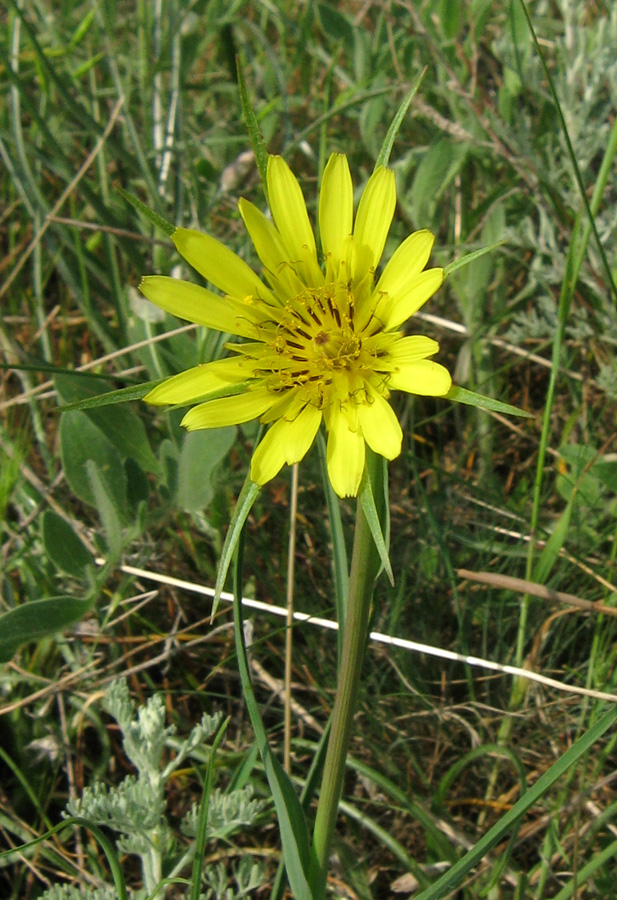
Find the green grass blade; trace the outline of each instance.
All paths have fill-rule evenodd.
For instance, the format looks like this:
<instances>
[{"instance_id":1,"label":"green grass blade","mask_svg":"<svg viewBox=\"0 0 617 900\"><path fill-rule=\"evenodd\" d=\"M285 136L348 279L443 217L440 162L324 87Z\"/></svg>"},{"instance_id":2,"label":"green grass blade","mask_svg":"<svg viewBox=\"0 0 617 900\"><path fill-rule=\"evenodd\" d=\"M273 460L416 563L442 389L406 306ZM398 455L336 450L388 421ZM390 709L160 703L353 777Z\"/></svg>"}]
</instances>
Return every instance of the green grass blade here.
<instances>
[{"instance_id":1,"label":"green grass blade","mask_svg":"<svg viewBox=\"0 0 617 900\"><path fill-rule=\"evenodd\" d=\"M605 271L606 276L614 297L617 301L617 289L609 263L595 223L595 215L589 202L580 170L572 144L560 101L557 95L551 75L539 43L525 0L520 0L520 4L528 25L534 45L542 66L555 107L566 144L567 150L590 227L593 232Z\"/></svg>"},{"instance_id":2,"label":"green grass blade","mask_svg":"<svg viewBox=\"0 0 617 900\"><path fill-rule=\"evenodd\" d=\"M238 75L238 85L243 115L253 150L267 200L267 176L268 154L251 102L244 76L243 68L240 59L236 56L236 63Z\"/></svg>"},{"instance_id":3,"label":"green grass blade","mask_svg":"<svg viewBox=\"0 0 617 900\"><path fill-rule=\"evenodd\" d=\"M426 65L416 77L408 93L399 107L389 128L375 163L375 169L388 164L392 149L399 130L413 98L417 92L427 71Z\"/></svg>"},{"instance_id":4,"label":"green grass blade","mask_svg":"<svg viewBox=\"0 0 617 900\"><path fill-rule=\"evenodd\" d=\"M579 869L576 874L576 879L572 879L555 897L554 900L568 900L575 896L580 896L580 892L585 891L585 886L597 870L603 866L617 854L617 841L614 841L603 849L595 853L587 864Z\"/></svg>"},{"instance_id":5,"label":"green grass blade","mask_svg":"<svg viewBox=\"0 0 617 900\"><path fill-rule=\"evenodd\" d=\"M613 707L593 726L546 772L538 780L484 836L474 847L431 887L419 895L415 900L438 900L459 886L466 875L518 822L521 817L569 770L599 739L602 735L614 725L617 720L617 708Z\"/></svg>"},{"instance_id":6,"label":"green grass blade","mask_svg":"<svg viewBox=\"0 0 617 900\"><path fill-rule=\"evenodd\" d=\"M128 900L128 895L124 878L115 849L111 842L100 828L89 820L81 817L68 817L53 828L31 841L21 846L0 853L0 860L9 858L14 854L20 854L24 851L39 844L56 834L64 828L72 826L81 826L88 830L95 838L104 852L111 871L114 884L119 900Z\"/></svg>"},{"instance_id":7,"label":"green grass blade","mask_svg":"<svg viewBox=\"0 0 617 900\"><path fill-rule=\"evenodd\" d=\"M234 568L234 626L237 655L243 693L276 809L283 850L283 856L291 889L296 900L313 900L307 879L309 852L309 835L301 804L290 779L270 749L266 734L252 686L244 636L244 625L241 600L242 592L242 540L238 539Z\"/></svg>"},{"instance_id":8,"label":"green grass blade","mask_svg":"<svg viewBox=\"0 0 617 900\"><path fill-rule=\"evenodd\" d=\"M201 893L203 868L207 838L207 826L210 796L212 792L216 753L221 743L230 720L229 716L220 726L213 741L208 762L200 807L191 879L190 900L199 900Z\"/></svg>"}]
</instances>

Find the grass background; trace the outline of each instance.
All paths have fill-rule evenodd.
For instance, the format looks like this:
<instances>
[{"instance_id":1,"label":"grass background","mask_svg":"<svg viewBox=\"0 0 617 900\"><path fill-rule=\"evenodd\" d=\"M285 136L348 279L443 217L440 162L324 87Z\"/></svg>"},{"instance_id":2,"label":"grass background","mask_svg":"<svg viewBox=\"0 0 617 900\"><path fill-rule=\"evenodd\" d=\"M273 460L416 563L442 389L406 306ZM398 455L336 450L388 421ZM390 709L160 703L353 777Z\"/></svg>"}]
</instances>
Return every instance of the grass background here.
<instances>
[{"instance_id":1,"label":"grass background","mask_svg":"<svg viewBox=\"0 0 617 900\"><path fill-rule=\"evenodd\" d=\"M62 637L25 645L2 671L0 842L16 847L58 821L66 802L96 777L117 778L127 764L100 704L101 688L124 673L137 700L161 690L180 733L214 707L232 716L217 775L224 787L251 744L235 663L230 609L222 606L209 641L209 600L121 571L121 563L211 586L225 529L247 470L255 429L251 426L186 436L178 416L133 404L58 415L57 404L154 379L219 356L225 339L155 313L135 291L142 273L182 274L170 240L118 194L123 187L171 222L203 228L255 263L236 206L239 195L264 204L239 107L234 60L238 52L267 146L291 162L314 213L319 172L331 150L347 152L358 191L366 181L393 114L421 68L428 70L393 149L399 202L386 253L415 228L430 227L437 237L433 260L442 265L496 240L504 246L451 276L412 328L436 337L457 384L523 407L535 418L515 421L438 400L396 398L406 437L402 456L390 466L394 589L381 580L375 593L374 629L453 650L526 666L574 685L614 692L615 628L613 614L542 600L460 577L458 569L525 578L606 606L615 607L616 383L615 247L617 178L601 169L615 126L617 11L602 2L533 2L528 7L557 97L555 102L519 2L330 3L252 2L83 3L39 0L17 6L10 1L1 32L0 180L1 428L2 612L48 597L85 598L87 616ZM522 775L532 784L606 708L605 701L532 685L522 697L508 677L397 649L368 651L335 867L339 896L387 897L410 869L427 884L519 798ZM464 897L613 897L614 859L603 855L613 840L615 741L611 735L585 757L461 889ZM295 595L297 608L326 617L334 612L329 528L316 449L300 469ZM301 626L294 636L294 775L302 779L331 706L336 654L334 636ZM290 483L288 471L264 489L251 515L246 552L247 596L285 605ZM66 832L0 869L3 896L35 898L49 883L84 883L101 872L94 848L76 849ZM275 682L254 675L273 746L282 741L283 627L278 619L254 614L253 658ZM586 215L557 109L561 108L587 196L602 186L595 222L600 244L590 239L573 295L563 289ZM262 827L246 836L242 854L278 852L274 818L264 814ZM189 771L167 789L172 811L199 796L199 779ZM557 344L561 364L550 399L551 358ZM540 435L548 401L546 457ZM342 504L343 522L351 526L353 506ZM506 760L495 756L499 740L510 748ZM266 792L258 769L253 771L256 791Z\"/></svg>"}]
</instances>

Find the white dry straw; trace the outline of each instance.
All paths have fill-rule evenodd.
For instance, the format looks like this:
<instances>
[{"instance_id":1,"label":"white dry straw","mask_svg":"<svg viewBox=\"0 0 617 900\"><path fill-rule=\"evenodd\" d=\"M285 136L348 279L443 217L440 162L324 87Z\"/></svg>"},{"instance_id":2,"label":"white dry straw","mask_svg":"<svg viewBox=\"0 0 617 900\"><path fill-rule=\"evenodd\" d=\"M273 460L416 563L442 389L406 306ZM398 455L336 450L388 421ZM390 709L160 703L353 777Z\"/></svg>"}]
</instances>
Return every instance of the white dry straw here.
<instances>
[{"instance_id":1,"label":"white dry straw","mask_svg":"<svg viewBox=\"0 0 617 900\"><path fill-rule=\"evenodd\" d=\"M369 636L372 641L443 659L460 662L469 665L527 679L564 692L586 696L617 703L617 695L567 684L529 670L473 656L469 656L418 642L377 632L371 632ZM120 570L125 573L213 598L215 592L213 588L193 583L170 576L122 564ZM334 631L338 630L338 623L332 620L315 616L299 611L293 611L294 620ZM286 608L249 598L242 597L243 606L285 618L288 613ZM233 602L234 598L233 593L221 592L220 599L227 602Z\"/></svg>"}]
</instances>

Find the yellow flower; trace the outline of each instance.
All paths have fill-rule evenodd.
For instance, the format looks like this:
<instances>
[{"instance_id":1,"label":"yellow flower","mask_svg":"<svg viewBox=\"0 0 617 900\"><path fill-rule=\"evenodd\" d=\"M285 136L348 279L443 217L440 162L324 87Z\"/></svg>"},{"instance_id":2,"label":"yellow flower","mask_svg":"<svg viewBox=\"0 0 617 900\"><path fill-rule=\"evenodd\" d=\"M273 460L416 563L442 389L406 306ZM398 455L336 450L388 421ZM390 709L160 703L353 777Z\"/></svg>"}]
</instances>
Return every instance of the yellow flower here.
<instances>
[{"instance_id":1,"label":"yellow flower","mask_svg":"<svg viewBox=\"0 0 617 900\"><path fill-rule=\"evenodd\" d=\"M376 275L397 201L393 171L383 166L377 169L366 184L354 221L352 182L346 156L333 153L324 171L318 211L323 267L319 262L314 234L299 183L281 156L268 158L267 185L273 222L249 201L239 200L239 210L263 266L263 280L240 258L211 236L179 227L171 237L183 258L225 295L221 296L193 283L160 276L145 276L139 288L148 299L178 317L246 339L226 346L235 356L192 368L158 385L144 399L155 404L196 404L181 421L190 430L239 424L256 418L270 426L251 459L251 479L261 485L273 478L285 464L298 463L310 449L323 419L327 433L327 467L332 486L341 497L357 495L364 468L365 445L390 460L401 453L402 430L389 402L391 389L422 395L444 396L452 384L448 370L427 358L438 352L438 342L421 335L403 336L401 325L425 303L444 281L443 268L425 269L435 238L426 230L413 233L399 246L377 279Z\"/></svg>"}]
</instances>

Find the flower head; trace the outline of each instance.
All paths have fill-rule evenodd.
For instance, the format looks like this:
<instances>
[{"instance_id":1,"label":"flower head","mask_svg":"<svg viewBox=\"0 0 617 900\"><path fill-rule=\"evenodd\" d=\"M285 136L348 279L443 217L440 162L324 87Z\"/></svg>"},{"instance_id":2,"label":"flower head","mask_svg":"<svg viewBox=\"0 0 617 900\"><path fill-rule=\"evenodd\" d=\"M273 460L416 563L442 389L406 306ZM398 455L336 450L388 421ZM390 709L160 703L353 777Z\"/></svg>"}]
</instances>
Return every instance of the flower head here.
<instances>
[{"instance_id":1,"label":"flower head","mask_svg":"<svg viewBox=\"0 0 617 900\"><path fill-rule=\"evenodd\" d=\"M378 278L376 274L396 205L394 173L386 167L377 168L365 186L354 221L352 183L346 156L333 153L324 171L318 211L321 254L319 258L301 187L282 157L272 156L268 160L267 185L273 223L249 201L241 199L238 207L264 269L262 279L241 259L213 237L180 227L171 236L179 252L199 273L223 292L224 297L196 284L162 276L146 276L139 287L147 298L175 316L246 339L226 346L235 355L188 370L159 384L144 399L155 404L196 404L181 421L190 430L239 424L256 418L270 426L251 459L251 478L261 485L273 478L285 464L298 463L309 450L323 420L327 433L327 463L330 480L339 496L357 495L365 462L365 445L390 460L401 453L402 430L389 401L391 389L422 395L444 396L452 384L448 370L429 359L439 348L436 341L421 335L404 336L400 326L425 303L444 281L443 268L425 269L435 238L426 230L413 233L398 247Z\"/></svg>"}]
</instances>

